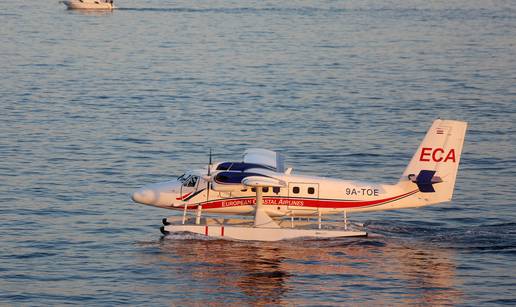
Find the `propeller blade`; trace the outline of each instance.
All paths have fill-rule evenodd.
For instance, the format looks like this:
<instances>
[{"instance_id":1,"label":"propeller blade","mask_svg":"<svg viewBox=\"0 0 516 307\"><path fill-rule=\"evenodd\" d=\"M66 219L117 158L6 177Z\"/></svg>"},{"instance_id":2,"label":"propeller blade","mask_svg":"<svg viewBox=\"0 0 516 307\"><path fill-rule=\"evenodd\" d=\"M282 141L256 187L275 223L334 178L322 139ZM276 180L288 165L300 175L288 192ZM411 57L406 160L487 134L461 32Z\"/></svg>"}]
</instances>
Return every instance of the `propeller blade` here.
<instances>
[{"instance_id":1,"label":"propeller blade","mask_svg":"<svg viewBox=\"0 0 516 307\"><path fill-rule=\"evenodd\" d=\"M212 162L212 150L210 147L209 153L209 157L208 172L208 176L210 176L210 169Z\"/></svg>"}]
</instances>

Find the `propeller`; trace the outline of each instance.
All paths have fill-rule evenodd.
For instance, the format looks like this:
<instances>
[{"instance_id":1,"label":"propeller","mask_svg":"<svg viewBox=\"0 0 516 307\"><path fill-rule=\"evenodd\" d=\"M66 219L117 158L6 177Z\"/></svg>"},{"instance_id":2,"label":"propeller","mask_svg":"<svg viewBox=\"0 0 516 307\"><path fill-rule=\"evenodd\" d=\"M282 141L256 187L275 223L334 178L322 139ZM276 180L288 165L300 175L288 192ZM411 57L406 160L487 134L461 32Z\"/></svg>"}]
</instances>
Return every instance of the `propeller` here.
<instances>
[{"instance_id":1,"label":"propeller","mask_svg":"<svg viewBox=\"0 0 516 307\"><path fill-rule=\"evenodd\" d=\"M207 176L202 177L207 183L206 198L206 202L210 201L209 200L209 195L211 179L211 173L212 155L212 151L210 147L209 156L209 161L207 173ZM202 204L197 205L196 224L200 224L202 208Z\"/></svg>"}]
</instances>

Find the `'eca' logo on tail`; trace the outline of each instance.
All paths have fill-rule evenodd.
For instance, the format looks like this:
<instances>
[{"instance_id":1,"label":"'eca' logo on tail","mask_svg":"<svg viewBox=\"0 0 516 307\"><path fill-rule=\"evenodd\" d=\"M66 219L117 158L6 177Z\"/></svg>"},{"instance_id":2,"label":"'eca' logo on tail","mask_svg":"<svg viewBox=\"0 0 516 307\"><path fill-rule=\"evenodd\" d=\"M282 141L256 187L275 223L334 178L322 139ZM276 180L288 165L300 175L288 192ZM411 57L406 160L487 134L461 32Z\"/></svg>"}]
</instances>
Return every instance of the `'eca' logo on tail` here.
<instances>
[{"instance_id":1,"label":"'eca' logo on tail","mask_svg":"<svg viewBox=\"0 0 516 307\"><path fill-rule=\"evenodd\" d=\"M418 160L425 162L431 162L429 161L438 162L445 162L449 161L456 162L455 150L451 148L445 156L445 150L442 148L432 148L424 147L421 151L420 159Z\"/></svg>"}]
</instances>

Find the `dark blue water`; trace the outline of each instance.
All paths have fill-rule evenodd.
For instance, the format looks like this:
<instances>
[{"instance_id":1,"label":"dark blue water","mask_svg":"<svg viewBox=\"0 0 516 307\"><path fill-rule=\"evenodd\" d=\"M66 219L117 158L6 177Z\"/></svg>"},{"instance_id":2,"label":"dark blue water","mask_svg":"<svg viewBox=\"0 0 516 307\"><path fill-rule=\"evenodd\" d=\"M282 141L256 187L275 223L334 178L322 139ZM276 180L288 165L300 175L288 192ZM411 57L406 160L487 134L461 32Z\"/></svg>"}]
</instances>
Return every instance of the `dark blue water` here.
<instances>
[{"instance_id":1,"label":"dark blue water","mask_svg":"<svg viewBox=\"0 0 516 307\"><path fill-rule=\"evenodd\" d=\"M237 1L118 1L119 9L109 13L86 13L67 11L56 1L5 1L0 2L0 305L110 305L121 304L168 305L516 305L516 191L514 187L516 163L516 4L512 1ZM184 169L205 165L209 148L213 148L217 159L238 158L247 147L261 147L283 151L294 172L395 183L432 121L436 117L469 121L469 126L453 201L442 205L402 211L357 214L350 217L366 224L370 238L266 243L248 243L200 239L190 236L160 237L160 220L173 212L133 204L129 197L134 188L180 175Z\"/></svg>"}]
</instances>

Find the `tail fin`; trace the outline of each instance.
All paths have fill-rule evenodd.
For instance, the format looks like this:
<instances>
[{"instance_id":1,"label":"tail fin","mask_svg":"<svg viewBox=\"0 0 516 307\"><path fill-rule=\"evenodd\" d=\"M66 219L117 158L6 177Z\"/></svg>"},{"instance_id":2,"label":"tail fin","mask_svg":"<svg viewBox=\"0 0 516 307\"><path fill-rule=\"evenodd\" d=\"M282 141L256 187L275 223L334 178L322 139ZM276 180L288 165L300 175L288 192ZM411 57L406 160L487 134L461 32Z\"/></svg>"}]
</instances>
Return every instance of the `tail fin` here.
<instances>
[{"instance_id":1,"label":"tail fin","mask_svg":"<svg viewBox=\"0 0 516 307\"><path fill-rule=\"evenodd\" d=\"M398 185L403 187L412 189L417 186L422 194L420 198L423 203L420 205L427 205L440 202L448 201L452 199L453 192L467 126L466 122L439 119L434 121L403 174Z\"/></svg>"}]
</instances>

